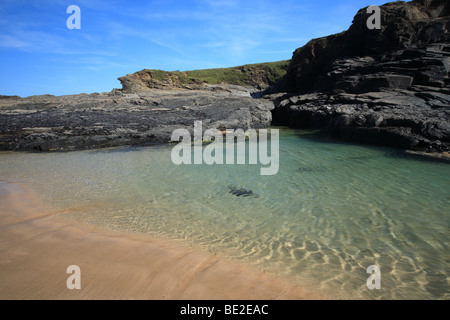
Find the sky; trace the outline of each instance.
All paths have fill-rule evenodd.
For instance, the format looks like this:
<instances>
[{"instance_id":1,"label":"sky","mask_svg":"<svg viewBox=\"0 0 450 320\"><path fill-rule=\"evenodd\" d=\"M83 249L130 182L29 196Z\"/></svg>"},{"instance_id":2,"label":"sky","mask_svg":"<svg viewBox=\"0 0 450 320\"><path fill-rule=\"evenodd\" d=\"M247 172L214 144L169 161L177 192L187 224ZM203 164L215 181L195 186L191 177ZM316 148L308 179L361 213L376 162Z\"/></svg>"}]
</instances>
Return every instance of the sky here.
<instances>
[{"instance_id":1,"label":"sky","mask_svg":"<svg viewBox=\"0 0 450 320\"><path fill-rule=\"evenodd\" d=\"M231 67L245 64L276 61L290 59L294 50L312 39L348 30L356 11L369 5L381 5L389 1L365 0L349 0L345 1L325 0L304 1L300 0L157 0L153 1L81 0L0 0L0 95L18 95L22 97L41 94L60 95L111 91L122 86L116 78L145 69L159 69L168 71ZM67 13L67 8L73 4L80 8L80 29L68 29L67 22L74 12Z\"/></svg>"}]
</instances>

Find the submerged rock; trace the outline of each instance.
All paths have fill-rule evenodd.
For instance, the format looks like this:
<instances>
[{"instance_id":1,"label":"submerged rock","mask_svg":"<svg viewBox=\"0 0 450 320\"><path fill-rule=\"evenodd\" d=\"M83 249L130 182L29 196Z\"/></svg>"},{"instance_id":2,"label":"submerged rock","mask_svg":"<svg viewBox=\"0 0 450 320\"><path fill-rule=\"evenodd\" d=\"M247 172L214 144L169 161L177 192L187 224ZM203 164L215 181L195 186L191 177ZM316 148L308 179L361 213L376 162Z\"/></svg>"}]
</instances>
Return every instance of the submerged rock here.
<instances>
[{"instance_id":1,"label":"submerged rock","mask_svg":"<svg viewBox=\"0 0 450 320\"><path fill-rule=\"evenodd\" d=\"M228 186L229 190L230 190L229 193L236 196L240 197L240 196L244 197L248 197L250 196L258 198L260 196L256 194L251 190L249 190L242 188L238 188L235 186Z\"/></svg>"}]
</instances>

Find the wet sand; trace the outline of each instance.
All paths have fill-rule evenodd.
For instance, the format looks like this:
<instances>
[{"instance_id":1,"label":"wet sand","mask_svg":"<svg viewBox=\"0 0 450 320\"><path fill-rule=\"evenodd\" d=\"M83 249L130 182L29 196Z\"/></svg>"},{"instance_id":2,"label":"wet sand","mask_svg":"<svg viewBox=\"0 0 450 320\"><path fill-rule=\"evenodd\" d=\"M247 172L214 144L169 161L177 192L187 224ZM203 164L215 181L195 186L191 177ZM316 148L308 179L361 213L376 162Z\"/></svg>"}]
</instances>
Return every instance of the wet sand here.
<instances>
[{"instance_id":1,"label":"wet sand","mask_svg":"<svg viewBox=\"0 0 450 320\"><path fill-rule=\"evenodd\" d=\"M325 297L307 291L298 286L269 274L210 253L146 236L101 230L69 220L36 204L32 194L13 184L0 182L0 299L151 299L222 300L321 299ZM81 290L69 290L65 284L70 275L66 271L69 265L79 265L81 272Z\"/></svg>"}]
</instances>

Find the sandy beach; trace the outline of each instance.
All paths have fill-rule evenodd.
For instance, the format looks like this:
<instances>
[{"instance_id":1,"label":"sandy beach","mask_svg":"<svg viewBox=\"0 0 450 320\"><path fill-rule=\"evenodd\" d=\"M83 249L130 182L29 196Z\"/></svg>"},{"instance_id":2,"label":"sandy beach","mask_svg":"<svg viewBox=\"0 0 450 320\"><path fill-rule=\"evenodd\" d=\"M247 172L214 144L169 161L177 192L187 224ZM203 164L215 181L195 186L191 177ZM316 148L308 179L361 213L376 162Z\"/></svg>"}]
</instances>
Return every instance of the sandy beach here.
<instances>
[{"instance_id":1,"label":"sandy beach","mask_svg":"<svg viewBox=\"0 0 450 320\"><path fill-rule=\"evenodd\" d=\"M215 300L246 299L250 300L293 299L322 299L322 296L310 293L295 285L269 274L207 252L186 247L166 241L145 236L101 230L62 218L57 212L51 212L38 205L31 194L15 184L1 182L0 190L0 299L180 299L193 300L202 299ZM78 265L81 271L81 290L69 290L65 284L70 274L66 273L69 265Z\"/></svg>"}]
</instances>

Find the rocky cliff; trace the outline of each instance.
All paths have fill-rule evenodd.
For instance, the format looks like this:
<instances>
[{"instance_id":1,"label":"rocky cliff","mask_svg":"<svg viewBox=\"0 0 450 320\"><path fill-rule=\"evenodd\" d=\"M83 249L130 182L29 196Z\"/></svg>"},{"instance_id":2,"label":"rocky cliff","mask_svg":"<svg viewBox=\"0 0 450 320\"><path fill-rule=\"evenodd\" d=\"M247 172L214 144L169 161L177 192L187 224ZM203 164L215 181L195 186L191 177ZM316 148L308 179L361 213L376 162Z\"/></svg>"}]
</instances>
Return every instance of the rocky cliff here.
<instances>
[{"instance_id":1,"label":"rocky cliff","mask_svg":"<svg viewBox=\"0 0 450 320\"><path fill-rule=\"evenodd\" d=\"M360 142L389 145L407 149L425 151L448 151L450 147L449 107L450 103L450 16L450 3L446 0L418 0L410 2L397 1L381 6L381 29L369 29L366 23L372 13L363 8L356 15L350 28L345 32L314 40L295 51L285 77L279 81L266 98L279 100L273 112L275 122L301 128L317 128L342 139Z\"/></svg>"},{"instance_id":2,"label":"rocky cliff","mask_svg":"<svg viewBox=\"0 0 450 320\"><path fill-rule=\"evenodd\" d=\"M204 88L206 85L225 84L248 86L258 88L266 88L274 84L285 75L288 67L289 61L280 61L276 62L253 64L227 68L222 68L187 71L174 71L152 70L146 69L118 78L122 85L123 92L138 92L151 89L168 90L177 90L181 89L196 90Z\"/></svg>"}]
</instances>

